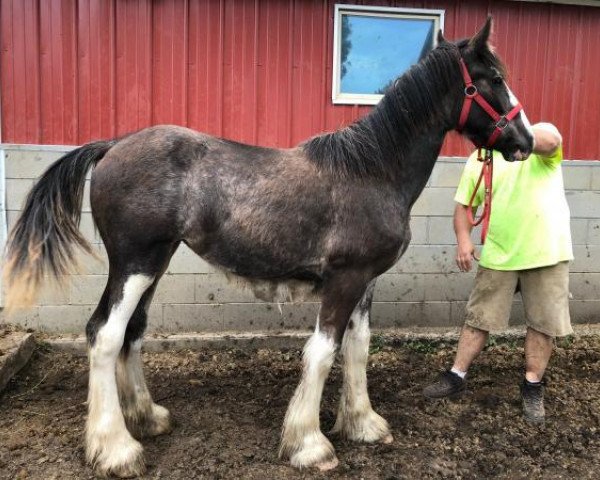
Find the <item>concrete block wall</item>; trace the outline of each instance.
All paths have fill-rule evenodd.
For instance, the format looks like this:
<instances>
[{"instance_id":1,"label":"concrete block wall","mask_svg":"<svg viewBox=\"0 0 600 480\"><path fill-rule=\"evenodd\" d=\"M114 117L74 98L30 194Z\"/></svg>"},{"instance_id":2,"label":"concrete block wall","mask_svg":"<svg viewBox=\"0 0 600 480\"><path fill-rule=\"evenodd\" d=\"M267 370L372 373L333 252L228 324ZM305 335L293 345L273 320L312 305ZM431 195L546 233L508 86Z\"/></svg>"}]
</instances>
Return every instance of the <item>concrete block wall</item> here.
<instances>
[{"instance_id":1,"label":"concrete block wall","mask_svg":"<svg viewBox=\"0 0 600 480\"><path fill-rule=\"evenodd\" d=\"M453 197L464 163L462 158L442 158L438 162L425 190L413 208L411 224L413 241L402 259L378 280L373 311L373 327L441 326L460 325L474 275L459 272L454 262L455 242L452 224ZM230 284L210 266L183 245L176 253L158 287L149 315L149 331L166 333L193 331L207 332L260 330L313 329L319 305L313 302L298 304L271 304L256 300L251 293ZM600 162L564 162L563 170L572 219L572 232L576 259L571 266L571 312L574 323L600 322ZM72 277L65 290L46 289L33 309L17 313L10 321L49 333L81 333L101 294L107 278L106 252L93 227L88 196L83 205L81 229L104 261L98 262L89 256L81 255L80 272ZM4 146L6 166L6 203L9 228L14 224L26 194L36 178L55 160L71 148L49 147ZM511 323L518 324L524 320L518 294L515 298ZM474 239L480 235L476 229Z\"/></svg>"}]
</instances>

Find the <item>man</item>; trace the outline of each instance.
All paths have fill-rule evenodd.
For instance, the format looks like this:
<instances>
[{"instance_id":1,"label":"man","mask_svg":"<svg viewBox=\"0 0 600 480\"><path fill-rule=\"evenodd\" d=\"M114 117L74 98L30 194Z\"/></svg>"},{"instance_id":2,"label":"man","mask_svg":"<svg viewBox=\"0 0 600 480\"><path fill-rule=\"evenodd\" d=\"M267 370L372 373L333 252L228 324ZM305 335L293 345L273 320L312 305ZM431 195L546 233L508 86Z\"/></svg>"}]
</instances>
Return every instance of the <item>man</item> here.
<instances>
[{"instance_id":1,"label":"man","mask_svg":"<svg viewBox=\"0 0 600 480\"><path fill-rule=\"evenodd\" d=\"M479 261L475 284L467 305L465 323L461 333L453 366L422 391L427 398L440 398L457 394L464 390L469 367L485 346L489 332L507 327L515 290L520 289L526 316L527 331L525 342L525 377L521 386L521 393L525 418L532 423L543 423L545 414L543 401L544 389L543 376L553 350L553 338L572 334L568 305L568 262L573 259L569 220L570 215L564 192L561 168L562 152L562 138L556 127L546 122L532 126L534 137L534 151L524 162L506 162L498 152L494 152L493 161L494 172L492 193L493 205L488 234L479 260L471 239L472 226L467 215L468 205L482 167L474 153L467 162L455 196L454 226L458 244L456 261L461 271L470 271L474 259ZM485 197L481 186L473 202L474 211Z\"/></svg>"}]
</instances>

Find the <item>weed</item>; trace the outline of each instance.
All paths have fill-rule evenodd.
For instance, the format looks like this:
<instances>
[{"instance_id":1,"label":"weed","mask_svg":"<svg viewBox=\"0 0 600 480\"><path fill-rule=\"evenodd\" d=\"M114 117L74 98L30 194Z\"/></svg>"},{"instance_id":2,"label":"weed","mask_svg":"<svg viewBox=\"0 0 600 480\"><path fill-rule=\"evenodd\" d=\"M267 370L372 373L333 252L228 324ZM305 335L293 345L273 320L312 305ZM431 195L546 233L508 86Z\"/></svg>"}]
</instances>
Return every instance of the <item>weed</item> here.
<instances>
[{"instance_id":1,"label":"weed","mask_svg":"<svg viewBox=\"0 0 600 480\"><path fill-rule=\"evenodd\" d=\"M522 346L522 339L517 338L513 337L506 337L490 335L486 344L485 348L486 350L490 348L501 346L501 345L505 347L510 350L514 350L521 346Z\"/></svg>"},{"instance_id":2,"label":"weed","mask_svg":"<svg viewBox=\"0 0 600 480\"><path fill-rule=\"evenodd\" d=\"M556 338L555 342L557 347L561 348L568 349L572 347L575 339L575 335L569 335L560 338Z\"/></svg>"},{"instance_id":3,"label":"weed","mask_svg":"<svg viewBox=\"0 0 600 480\"><path fill-rule=\"evenodd\" d=\"M370 343L369 352L369 354L374 354L380 352L383 348L385 344L385 342L384 338L380 335L372 335Z\"/></svg>"},{"instance_id":4,"label":"weed","mask_svg":"<svg viewBox=\"0 0 600 480\"><path fill-rule=\"evenodd\" d=\"M429 340L410 340L405 344L408 349L418 353L426 354L430 354L436 352L440 342Z\"/></svg>"}]
</instances>

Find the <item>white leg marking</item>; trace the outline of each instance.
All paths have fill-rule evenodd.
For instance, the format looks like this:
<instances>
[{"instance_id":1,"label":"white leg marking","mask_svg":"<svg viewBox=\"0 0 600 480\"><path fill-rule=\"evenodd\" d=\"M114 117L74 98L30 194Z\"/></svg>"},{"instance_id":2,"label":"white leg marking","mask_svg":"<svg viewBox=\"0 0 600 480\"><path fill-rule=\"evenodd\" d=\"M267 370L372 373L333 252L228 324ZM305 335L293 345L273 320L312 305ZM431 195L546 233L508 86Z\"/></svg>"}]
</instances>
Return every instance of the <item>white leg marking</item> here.
<instances>
[{"instance_id":1,"label":"white leg marking","mask_svg":"<svg viewBox=\"0 0 600 480\"><path fill-rule=\"evenodd\" d=\"M335 354L335 345L333 340L317 329L305 346L303 359L304 363L303 376L289 405L284 422L280 451L280 456L289 457L292 465L299 468L312 466L316 466L323 470L334 468L337 464L333 446L320 430L319 419L319 412L322 393L325 381L332 366Z\"/></svg>"},{"instance_id":2,"label":"white leg marking","mask_svg":"<svg viewBox=\"0 0 600 480\"><path fill-rule=\"evenodd\" d=\"M170 431L170 415L167 409L154 403L145 381L141 353L142 340L140 339L132 344L126 357L120 355L117 364L117 382L121 406L128 430L137 438L142 438L146 436L156 436Z\"/></svg>"},{"instance_id":3,"label":"white leg marking","mask_svg":"<svg viewBox=\"0 0 600 480\"><path fill-rule=\"evenodd\" d=\"M355 309L350 319L351 325L346 331L342 344L341 353L343 357L342 364L344 378L337 419L332 432L341 434L352 440L367 442L377 442L390 443L393 439L387 421L377 414L372 408L367 389L367 381L366 368L368 357L370 334L368 309L361 308L360 302Z\"/></svg>"},{"instance_id":4,"label":"white leg marking","mask_svg":"<svg viewBox=\"0 0 600 480\"><path fill-rule=\"evenodd\" d=\"M137 476L144 472L143 450L141 444L132 438L126 427L119 402L115 373L117 358L122 347L127 324L145 290L152 284L153 278L143 275L133 275L127 279L123 288L123 296L120 302L113 306L106 322L97 333L95 342L89 353L90 361L90 372L88 402L88 416L86 428L87 458L99 474L106 476L112 474L123 477Z\"/></svg>"}]
</instances>

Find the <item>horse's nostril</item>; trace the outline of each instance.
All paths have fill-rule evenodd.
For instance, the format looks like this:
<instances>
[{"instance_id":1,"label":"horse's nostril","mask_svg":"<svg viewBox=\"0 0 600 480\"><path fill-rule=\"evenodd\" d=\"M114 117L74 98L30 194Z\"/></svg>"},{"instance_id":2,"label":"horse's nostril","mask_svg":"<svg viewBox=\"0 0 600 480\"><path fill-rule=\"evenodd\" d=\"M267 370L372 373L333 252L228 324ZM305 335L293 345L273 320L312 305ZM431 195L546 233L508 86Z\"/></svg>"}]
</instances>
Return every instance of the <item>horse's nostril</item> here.
<instances>
[{"instance_id":1,"label":"horse's nostril","mask_svg":"<svg viewBox=\"0 0 600 480\"><path fill-rule=\"evenodd\" d=\"M528 139L525 142L521 143L517 143L516 147L520 150L525 157L526 157L532 152L533 148L533 141Z\"/></svg>"}]
</instances>

